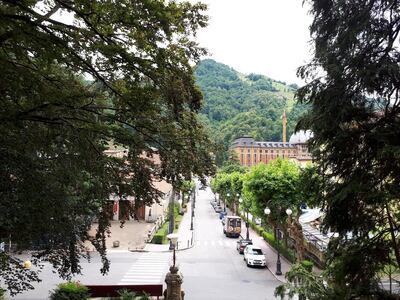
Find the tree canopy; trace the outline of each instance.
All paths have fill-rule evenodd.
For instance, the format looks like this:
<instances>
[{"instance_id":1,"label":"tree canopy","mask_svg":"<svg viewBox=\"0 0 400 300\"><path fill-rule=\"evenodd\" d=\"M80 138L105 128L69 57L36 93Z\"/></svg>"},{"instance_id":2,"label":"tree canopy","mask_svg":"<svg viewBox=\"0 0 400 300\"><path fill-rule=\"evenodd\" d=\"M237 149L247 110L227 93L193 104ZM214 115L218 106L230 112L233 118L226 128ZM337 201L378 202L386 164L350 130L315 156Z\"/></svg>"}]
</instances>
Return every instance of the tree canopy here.
<instances>
[{"instance_id":1,"label":"tree canopy","mask_svg":"<svg viewBox=\"0 0 400 300\"><path fill-rule=\"evenodd\" d=\"M282 225L286 223L287 216L285 211L289 208L293 210L297 210L299 206L300 200L298 187L299 175L299 168L293 163L288 161L288 160L276 159L266 165L262 163L251 168L249 173L247 173L243 184L245 192L251 194L253 199L254 207L256 214L260 216L264 216L264 210L267 206L271 211L270 219L274 226Z\"/></svg>"},{"instance_id":2,"label":"tree canopy","mask_svg":"<svg viewBox=\"0 0 400 300\"><path fill-rule=\"evenodd\" d=\"M324 227L340 234L338 239L330 243L328 259L329 278L336 283L336 288L346 291L352 298L369 293L368 288L373 287L381 269L389 263L392 253L396 258L396 265L400 265L399 229L400 169L400 56L399 45L400 19L399 0L366 0L334 1L314 0L310 2L313 21L310 28L315 48L315 55L311 62L299 69L299 75L310 83L298 90L297 96L300 102L312 106L309 112L301 121L298 127L313 130L314 136L311 141L313 156L324 178L320 192L320 203L326 213ZM376 292L371 291L370 298Z\"/></svg>"},{"instance_id":3,"label":"tree canopy","mask_svg":"<svg viewBox=\"0 0 400 300\"><path fill-rule=\"evenodd\" d=\"M201 108L202 96L195 83L191 66L206 52L194 41L197 29L206 25L205 5L185 2L145 1L69 1L63 0L41 1L5 1L0 2L0 87L2 104L0 108L0 241L11 241L21 249L36 247L35 257L40 261L49 260L64 278L80 272L79 258L88 256L83 243L89 239L103 257L103 273L108 269L104 239L109 225L109 217L103 209L112 193L124 200L127 196L135 196L136 206L154 202L161 194L153 186L154 180L164 179L176 185L193 175L203 177L213 173L210 142L196 115ZM12 294L31 287L28 279L36 279L35 275L23 269L19 260L5 251L0 256L0 277ZM127 150L126 156L120 158L108 156L104 153L110 144ZM98 232L94 237L87 234L93 217L99 218ZM160 164L153 164L152 155L160 155Z\"/></svg>"}]
</instances>

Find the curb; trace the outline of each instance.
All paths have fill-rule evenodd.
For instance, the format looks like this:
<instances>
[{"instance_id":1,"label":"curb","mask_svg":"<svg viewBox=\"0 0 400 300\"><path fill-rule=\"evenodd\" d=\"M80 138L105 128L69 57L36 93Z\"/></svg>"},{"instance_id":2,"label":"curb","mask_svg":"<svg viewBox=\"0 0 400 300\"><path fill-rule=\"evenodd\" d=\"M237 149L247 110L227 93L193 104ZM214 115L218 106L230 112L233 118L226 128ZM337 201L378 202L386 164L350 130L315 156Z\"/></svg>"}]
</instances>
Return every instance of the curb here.
<instances>
[{"instance_id":1,"label":"curb","mask_svg":"<svg viewBox=\"0 0 400 300\"><path fill-rule=\"evenodd\" d=\"M285 279L282 279L277 276L279 275L274 274L276 273L272 271L268 265L267 264L267 268L270 272L275 278L276 279L282 283L287 283Z\"/></svg>"}]
</instances>

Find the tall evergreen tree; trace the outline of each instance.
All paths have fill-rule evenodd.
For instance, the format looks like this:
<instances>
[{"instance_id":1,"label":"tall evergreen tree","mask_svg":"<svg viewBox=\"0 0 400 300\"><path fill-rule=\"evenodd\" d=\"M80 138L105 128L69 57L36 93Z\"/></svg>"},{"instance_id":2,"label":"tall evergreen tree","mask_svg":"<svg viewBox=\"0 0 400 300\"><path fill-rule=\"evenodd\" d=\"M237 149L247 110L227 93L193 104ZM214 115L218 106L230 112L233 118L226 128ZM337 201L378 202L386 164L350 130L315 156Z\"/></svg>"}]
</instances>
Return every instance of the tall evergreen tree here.
<instances>
[{"instance_id":1,"label":"tall evergreen tree","mask_svg":"<svg viewBox=\"0 0 400 300\"><path fill-rule=\"evenodd\" d=\"M369 295L373 297L378 272L390 259L392 253L396 259L396 265L400 266L400 209L399 205L400 193L400 63L399 37L400 29L400 2L396 0L351 0L347 1L331 0L311 0L311 13L314 18L310 28L315 47L314 57L309 64L299 69L299 75L310 83L298 90L297 96L300 102L310 104L311 110L297 126L310 129L315 133L311 141L314 157L324 178L320 192L323 199L321 203L326 213L324 224L325 228L339 233L340 237L331 241L328 254L328 263L329 279L333 281L336 288L346 290L346 298L358 295Z\"/></svg>"}]
</instances>

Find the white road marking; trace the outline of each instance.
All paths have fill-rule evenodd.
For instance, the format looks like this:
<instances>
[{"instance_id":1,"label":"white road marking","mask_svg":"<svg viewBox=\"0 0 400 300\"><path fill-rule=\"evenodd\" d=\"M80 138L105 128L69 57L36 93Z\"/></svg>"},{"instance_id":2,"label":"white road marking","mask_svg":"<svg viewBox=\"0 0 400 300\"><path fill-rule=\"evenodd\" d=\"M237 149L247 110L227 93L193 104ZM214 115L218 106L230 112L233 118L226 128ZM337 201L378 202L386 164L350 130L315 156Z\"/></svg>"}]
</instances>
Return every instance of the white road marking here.
<instances>
[{"instance_id":1,"label":"white road marking","mask_svg":"<svg viewBox=\"0 0 400 300\"><path fill-rule=\"evenodd\" d=\"M164 255L157 253L145 253L140 257L138 258L136 262L132 264L128 271L125 274L118 284L120 285L127 284L141 284L162 283L168 268L170 257L169 255Z\"/></svg>"}]
</instances>

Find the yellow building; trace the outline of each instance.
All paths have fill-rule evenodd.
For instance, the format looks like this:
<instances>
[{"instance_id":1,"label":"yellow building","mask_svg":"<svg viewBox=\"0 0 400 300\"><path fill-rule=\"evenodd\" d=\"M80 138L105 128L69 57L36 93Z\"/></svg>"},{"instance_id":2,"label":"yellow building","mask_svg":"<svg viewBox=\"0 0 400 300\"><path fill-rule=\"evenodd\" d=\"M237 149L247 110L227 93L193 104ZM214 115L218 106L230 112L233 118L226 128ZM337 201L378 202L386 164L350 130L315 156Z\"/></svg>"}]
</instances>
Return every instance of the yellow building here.
<instances>
[{"instance_id":1,"label":"yellow building","mask_svg":"<svg viewBox=\"0 0 400 300\"><path fill-rule=\"evenodd\" d=\"M262 162L267 164L272 160L279 158L288 159L302 166L312 161L311 155L308 150L307 143L308 140L312 135L311 131L298 131L290 137L289 142L286 142L286 116L284 112L282 117L283 133L283 142L261 141L256 141L250 136L246 136L240 137L233 141L231 148L236 154L242 166L250 167Z\"/></svg>"}]
</instances>

